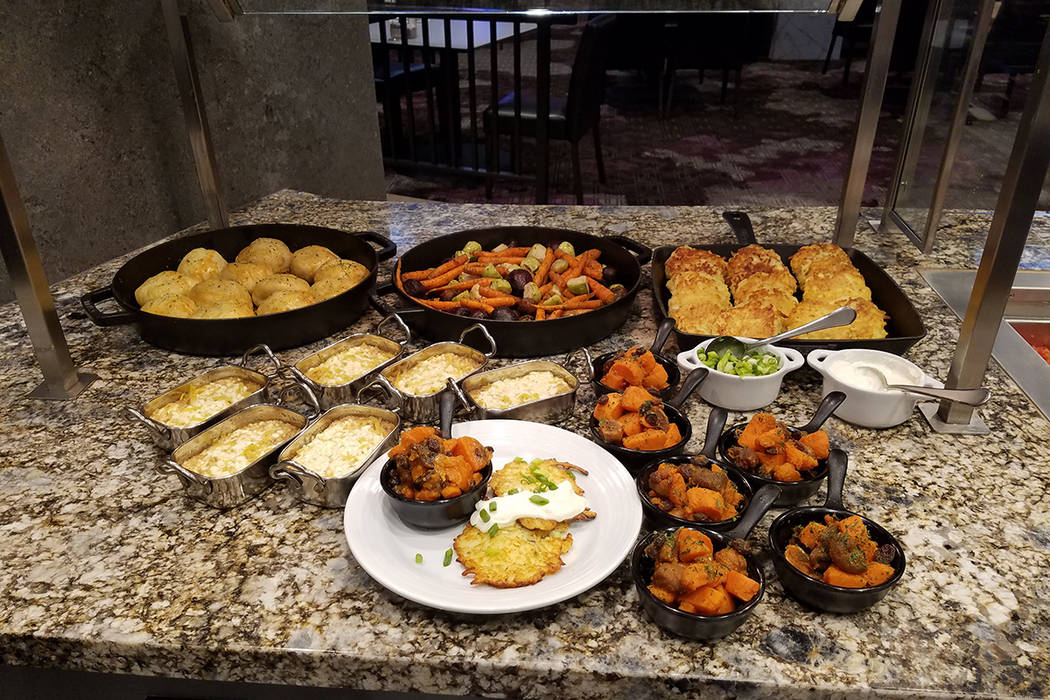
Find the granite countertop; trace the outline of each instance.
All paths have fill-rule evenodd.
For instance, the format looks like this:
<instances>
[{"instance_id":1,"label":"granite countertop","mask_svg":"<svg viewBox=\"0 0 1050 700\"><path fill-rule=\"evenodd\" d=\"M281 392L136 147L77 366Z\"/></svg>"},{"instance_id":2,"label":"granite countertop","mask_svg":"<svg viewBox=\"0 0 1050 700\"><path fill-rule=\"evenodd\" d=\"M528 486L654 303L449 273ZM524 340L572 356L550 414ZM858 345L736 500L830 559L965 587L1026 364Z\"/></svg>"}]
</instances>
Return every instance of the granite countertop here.
<instances>
[{"instance_id":1,"label":"granite countertop","mask_svg":"<svg viewBox=\"0 0 1050 700\"><path fill-rule=\"evenodd\" d=\"M540 611L485 619L450 615L408 603L377 585L354 562L342 532L342 512L302 505L280 485L241 507L221 512L185 498L176 479L153 470L161 456L142 429L122 418L120 407L140 405L163 390L219 363L216 359L179 356L145 345L130 327L95 328L79 311L77 296L108 283L122 260L115 260L55 287L57 301L76 361L102 378L74 402L46 403L23 398L40 379L17 308L0 306L0 618L0 662L93 671L394 690L573 698L699 695L706 696L1044 696L1050 693L1050 495L1050 425L996 364L987 377L995 396L982 413L993 434L982 437L937 436L918 417L894 429L873 432L831 419L828 432L852 454L845 503L896 533L907 549L908 569L900 585L869 611L847 616L815 613L786 597L767 560L769 586L756 614L731 637L709 644L668 636L642 614L626 563L590 592ZM538 224L629 236L649 245L727 242L731 236L717 209L702 207L548 207L342 202L283 190L234 215L236 223L285 221L385 232L405 251L413 242L463 228L494 225ZM916 267L974 267L988 214L949 212L934 255L924 257L900 235L881 235L864 228L856 243L900 282L926 320L929 334L907 357L939 378L945 377L960 323L920 277ZM800 243L830 238L836 214L832 207L752 211L759 241ZM820 399L819 376L807 369L789 376L772 411L788 419L807 417ZM652 339L655 323L647 286L620 334L595 345L598 352ZM1045 259L1050 225L1040 219L1030 254L1034 265ZM571 428L581 432L592 391L585 386ZM694 425L703 425L709 409L696 398L685 405ZM331 340L279 354L292 362ZM370 310L351 329L371 329L380 318ZM761 543L771 515L756 530L751 541Z\"/></svg>"}]
</instances>

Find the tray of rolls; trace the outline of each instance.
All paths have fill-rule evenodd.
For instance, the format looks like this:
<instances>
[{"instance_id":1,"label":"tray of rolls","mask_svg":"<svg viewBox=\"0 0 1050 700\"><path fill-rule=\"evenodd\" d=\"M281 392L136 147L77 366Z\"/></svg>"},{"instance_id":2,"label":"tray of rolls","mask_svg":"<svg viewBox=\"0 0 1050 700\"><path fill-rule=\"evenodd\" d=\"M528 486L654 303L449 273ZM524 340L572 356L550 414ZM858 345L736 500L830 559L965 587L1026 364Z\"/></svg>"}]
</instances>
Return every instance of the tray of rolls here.
<instances>
[{"instance_id":1,"label":"tray of rolls","mask_svg":"<svg viewBox=\"0 0 1050 700\"><path fill-rule=\"evenodd\" d=\"M901 355L925 336L926 330L918 311L890 275L861 251L828 243L762 246L756 243L750 220L744 212L723 213L741 243L697 246L665 246L654 250L652 265L653 296L660 316L674 318L679 349L686 350L714 336L727 335L762 338L799 326L842 306L850 306L858 312L853 324L804 335L781 343L805 353L815 349L871 348Z\"/></svg>"}]
</instances>

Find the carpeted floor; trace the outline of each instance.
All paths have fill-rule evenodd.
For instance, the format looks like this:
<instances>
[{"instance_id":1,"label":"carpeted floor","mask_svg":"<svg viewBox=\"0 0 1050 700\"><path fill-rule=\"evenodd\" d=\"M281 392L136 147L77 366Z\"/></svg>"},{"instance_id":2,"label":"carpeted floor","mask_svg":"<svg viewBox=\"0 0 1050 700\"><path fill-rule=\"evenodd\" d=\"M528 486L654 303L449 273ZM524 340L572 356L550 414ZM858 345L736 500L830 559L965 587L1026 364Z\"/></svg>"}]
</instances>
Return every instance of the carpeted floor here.
<instances>
[{"instance_id":1,"label":"carpeted floor","mask_svg":"<svg viewBox=\"0 0 1050 700\"><path fill-rule=\"evenodd\" d=\"M602 109L601 129L608 183L599 185L590 138L581 145L586 204L791 206L836 204L840 200L858 106L863 66L856 67L849 87L842 88L840 67L822 76L819 63L757 62L744 67L741 87L731 90L727 104L720 104L721 77L710 71L702 83L696 70L680 72L676 79L672 112L662 120L656 110L656 88L635 72L609 71L606 80L606 99ZM1015 108L1006 119L977 120L967 128L959 149L946 207L993 208L1015 134L1026 89L1022 80L1015 91ZM881 207L893 168L907 86L897 85L888 90L865 190L865 204ZM483 182L473 177L388 173L388 193L451 202L485 202ZM552 93L565 94L580 27L556 28L552 48ZM551 203L573 204L568 143L552 142ZM503 203L532 203L534 195L530 182L497 182L492 201ZM479 111L487 105L490 81L487 49L476 53L479 94L484 95ZM509 51L500 51L499 94L511 92ZM535 75L534 43L525 42L522 53L525 76ZM922 177L912 201L928 202L932 178ZM1002 93L1001 76L985 76L983 93ZM525 141L524 172L534 172L534 145ZM936 171L937 159L920 167L920 172ZM1041 205L1050 209L1050 182ZM465 60L461 64L464 91L467 77ZM416 114L425 108L419 100Z\"/></svg>"}]
</instances>

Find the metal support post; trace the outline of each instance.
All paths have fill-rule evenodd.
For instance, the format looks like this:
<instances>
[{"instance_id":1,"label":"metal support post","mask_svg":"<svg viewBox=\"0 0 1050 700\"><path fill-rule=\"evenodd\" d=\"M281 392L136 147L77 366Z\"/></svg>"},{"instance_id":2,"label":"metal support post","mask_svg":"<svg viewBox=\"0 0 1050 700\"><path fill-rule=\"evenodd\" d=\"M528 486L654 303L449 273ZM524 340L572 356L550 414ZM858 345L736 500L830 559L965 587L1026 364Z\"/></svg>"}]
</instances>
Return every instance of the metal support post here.
<instances>
[{"instance_id":1,"label":"metal support post","mask_svg":"<svg viewBox=\"0 0 1050 700\"><path fill-rule=\"evenodd\" d=\"M222 196L209 127L193 53L187 17L179 12L178 0L160 0L173 61L185 119L202 194L207 209L209 223L212 228L226 228L229 224L228 211Z\"/></svg>"},{"instance_id":2,"label":"metal support post","mask_svg":"<svg viewBox=\"0 0 1050 700\"><path fill-rule=\"evenodd\" d=\"M866 65L862 97L851 150L851 155L836 224L834 243L847 248L853 244L860 215L861 204L888 73L901 4L901 0L882 0L876 14Z\"/></svg>"},{"instance_id":3,"label":"metal support post","mask_svg":"<svg viewBox=\"0 0 1050 700\"><path fill-rule=\"evenodd\" d=\"M45 381L28 395L33 398L61 400L74 398L99 377L91 373L78 371L72 360L66 339L61 327L40 257L30 229L27 215L2 138L0 137L0 238L0 249L11 279L15 294L23 315L33 348Z\"/></svg>"},{"instance_id":4,"label":"metal support post","mask_svg":"<svg viewBox=\"0 0 1050 700\"><path fill-rule=\"evenodd\" d=\"M940 48L935 50L931 43L924 50L918 65L924 67L921 71L917 69L906 111L906 119L893 177L889 184L880 231L887 232L893 224L913 241L923 253L931 252L948 188L952 168L965 123L984 48L992 21L992 11L996 0L981 0L976 15L970 48L945 144L929 210L922 232L918 232L897 210L897 204L902 192L911 184L923 138L940 64ZM928 24L922 35L932 37L936 27ZM939 13L946 24L948 13ZM931 19L937 8L931 7Z\"/></svg>"},{"instance_id":5,"label":"metal support post","mask_svg":"<svg viewBox=\"0 0 1050 700\"><path fill-rule=\"evenodd\" d=\"M1050 166L1050 28L1048 26L1002 185L1000 194L961 329L959 342L946 382L947 388L974 387L982 383L1034 216L1040 194ZM942 401L936 417L945 423L956 425L968 424L974 411L972 407Z\"/></svg>"}]
</instances>

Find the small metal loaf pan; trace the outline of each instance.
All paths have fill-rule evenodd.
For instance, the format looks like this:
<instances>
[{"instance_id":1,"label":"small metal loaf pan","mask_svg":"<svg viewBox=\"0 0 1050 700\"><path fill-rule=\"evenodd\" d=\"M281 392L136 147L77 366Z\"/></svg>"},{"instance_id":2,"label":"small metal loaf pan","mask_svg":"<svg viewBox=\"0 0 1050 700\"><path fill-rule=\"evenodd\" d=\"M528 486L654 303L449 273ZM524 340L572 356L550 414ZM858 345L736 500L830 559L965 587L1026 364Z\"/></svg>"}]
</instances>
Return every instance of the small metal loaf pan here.
<instances>
[{"instance_id":1,"label":"small metal loaf pan","mask_svg":"<svg viewBox=\"0 0 1050 700\"><path fill-rule=\"evenodd\" d=\"M460 401L472 411L472 417L480 420L491 419L509 419L551 423L563 421L573 414L579 382L575 376L562 365L549 361L533 360L475 374L462 381L462 390L459 394ZM537 371L548 371L567 382L571 386L569 390L556 395L535 400L506 409L485 408L474 399L476 393L498 380L518 378Z\"/></svg>"},{"instance_id":2,"label":"small metal loaf pan","mask_svg":"<svg viewBox=\"0 0 1050 700\"><path fill-rule=\"evenodd\" d=\"M124 411L129 418L145 426L156 445L166 451L171 451L207 428L247 407L269 401L273 397L272 379L280 375L283 369L279 360L267 346L261 345L248 349L238 365L227 365L209 371L166 391L148 402L138 410L127 406ZM260 385L256 391L194 425L181 427L169 426L149 417L164 406L180 399L190 391L226 377L237 377ZM249 357L257 352L264 352L274 366L274 374L268 375L246 368Z\"/></svg>"},{"instance_id":3,"label":"small metal loaf pan","mask_svg":"<svg viewBox=\"0 0 1050 700\"><path fill-rule=\"evenodd\" d=\"M408 327L398 315L392 315L383 319L376 327L374 333L359 333L348 336L298 361L291 369L291 373L297 380L310 388L317 397L322 410L327 410L337 405L356 401L358 392L372 381L380 371L401 359L412 336ZM351 348L366 344L372 345L392 355L389 359L349 382L341 385L326 385L309 378L307 372L330 358ZM397 324L405 334L404 341L398 342L381 336L383 327L390 322Z\"/></svg>"},{"instance_id":4,"label":"small metal loaf pan","mask_svg":"<svg viewBox=\"0 0 1050 700\"><path fill-rule=\"evenodd\" d=\"M208 505L219 508L228 508L239 505L259 494L274 482L269 474L269 468L276 460L278 454L296 435L276 445L237 473L223 477L208 477L197 473L183 466L185 462L231 432L256 421L277 419L288 423L301 432L311 420L306 416L279 405L261 404L246 408L207 429L182 445L173 452L170 459L158 464L160 473L176 475L182 483L187 495Z\"/></svg>"},{"instance_id":5,"label":"small metal loaf pan","mask_svg":"<svg viewBox=\"0 0 1050 700\"><path fill-rule=\"evenodd\" d=\"M464 380L480 372L488 361L496 352L496 346L489 333L483 326L477 324L466 329L460 337L459 342L442 342L431 345L383 369L376 378L375 383L380 385L387 391L399 397L402 405L401 416L408 421L418 423L434 423L439 417L439 398L444 386L429 395L418 395L402 392L395 385L396 379L403 373L409 371L419 363L431 357L445 353L453 353L466 356L479 363L475 370L456 380L460 386ZM484 353L463 343L465 336L475 330L481 333L491 345L490 352Z\"/></svg>"},{"instance_id":6,"label":"small metal loaf pan","mask_svg":"<svg viewBox=\"0 0 1050 700\"><path fill-rule=\"evenodd\" d=\"M400 419L396 411L355 404L347 404L333 407L322 415L282 450L277 463L270 468L269 473L274 480L287 480L297 492L299 499L307 503L329 508L340 508L344 507L352 486L364 469L395 442L400 430ZM351 416L374 417L390 422L393 427L380 444L352 471L336 477L323 477L298 462L296 458L301 449L323 432L335 421Z\"/></svg>"}]
</instances>

